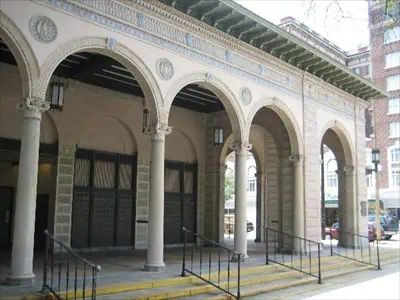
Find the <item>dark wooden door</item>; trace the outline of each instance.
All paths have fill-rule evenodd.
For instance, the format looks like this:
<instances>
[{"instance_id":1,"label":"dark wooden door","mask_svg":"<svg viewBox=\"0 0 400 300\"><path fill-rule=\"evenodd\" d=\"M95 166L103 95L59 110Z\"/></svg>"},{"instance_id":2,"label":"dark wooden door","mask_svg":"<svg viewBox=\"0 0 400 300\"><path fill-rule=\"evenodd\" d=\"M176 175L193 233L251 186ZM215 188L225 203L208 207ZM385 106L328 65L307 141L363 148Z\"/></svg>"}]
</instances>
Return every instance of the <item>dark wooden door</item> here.
<instances>
[{"instance_id":1,"label":"dark wooden door","mask_svg":"<svg viewBox=\"0 0 400 300\"><path fill-rule=\"evenodd\" d=\"M164 217L164 244L177 244L183 242L182 227L184 227L196 233L196 216L197 212L196 207L197 196L196 191L196 182L197 164L189 164L189 163L166 161L165 182ZM191 237L188 236L187 241L191 241Z\"/></svg>"},{"instance_id":2,"label":"dark wooden door","mask_svg":"<svg viewBox=\"0 0 400 300\"><path fill-rule=\"evenodd\" d=\"M76 248L122 246L129 246L134 245L134 229L135 207L136 157L132 156L115 153L107 153L90 150L78 149L76 156L75 167L74 190L72 228L72 246Z\"/></svg>"},{"instance_id":3,"label":"dark wooden door","mask_svg":"<svg viewBox=\"0 0 400 300\"><path fill-rule=\"evenodd\" d=\"M11 233L13 210L13 188L9 187L0 187L0 248L9 248L11 244Z\"/></svg>"}]
</instances>

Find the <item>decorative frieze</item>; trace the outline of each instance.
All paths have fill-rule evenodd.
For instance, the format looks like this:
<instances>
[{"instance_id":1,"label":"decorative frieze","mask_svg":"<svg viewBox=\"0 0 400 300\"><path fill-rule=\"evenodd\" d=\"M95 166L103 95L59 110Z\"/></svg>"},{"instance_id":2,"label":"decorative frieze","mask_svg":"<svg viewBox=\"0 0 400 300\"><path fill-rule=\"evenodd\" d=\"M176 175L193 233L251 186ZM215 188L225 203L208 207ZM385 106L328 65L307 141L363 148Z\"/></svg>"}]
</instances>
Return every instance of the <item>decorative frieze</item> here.
<instances>
[{"instance_id":1,"label":"decorative frieze","mask_svg":"<svg viewBox=\"0 0 400 300\"><path fill-rule=\"evenodd\" d=\"M243 79L248 80L299 100L301 100L301 86L298 79L294 85L293 80L278 69L288 72L292 70L293 74L300 74L294 67L264 53L269 62L277 68L267 68L256 59L262 59L258 49L244 51L250 55L248 56L233 52L215 41L217 34L212 27L208 32L202 28L201 33L208 33L209 38L202 38L158 19L163 16L166 20L185 23L187 30L195 30L197 33L202 25L197 20L191 19L192 23L188 22L189 17L178 12L160 11L159 3L151 1L150 3L138 0L134 0L128 5L112 0L95 1L81 0L46 0L50 5L87 20L108 27L112 30L120 32L172 51L230 73ZM305 94L321 103L332 107L347 114L354 115L354 109L350 103L344 104L335 99L331 105L327 104L326 96L318 97L317 93L319 84L324 89L334 90L339 95L331 98L342 98L348 101L352 96L330 85L318 78L309 74L307 76L309 81L315 82L315 86L310 84L305 90ZM220 32L218 41L230 45L232 38ZM148 12L155 16L147 15ZM240 50L245 46L241 45Z\"/></svg>"}]
</instances>

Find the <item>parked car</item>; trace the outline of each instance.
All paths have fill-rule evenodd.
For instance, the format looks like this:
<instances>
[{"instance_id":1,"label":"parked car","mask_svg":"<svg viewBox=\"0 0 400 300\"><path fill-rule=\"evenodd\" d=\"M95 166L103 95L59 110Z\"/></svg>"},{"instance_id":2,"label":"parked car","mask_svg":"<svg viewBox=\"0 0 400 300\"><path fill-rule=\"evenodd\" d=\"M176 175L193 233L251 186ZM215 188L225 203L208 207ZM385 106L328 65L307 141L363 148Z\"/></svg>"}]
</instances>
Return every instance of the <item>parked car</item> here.
<instances>
[{"instance_id":1,"label":"parked car","mask_svg":"<svg viewBox=\"0 0 400 300\"><path fill-rule=\"evenodd\" d=\"M369 242L375 241L376 239L376 223L374 222L368 222L368 232ZM381 236L384 236L384 230L382 226L380 226L381 232Z\"/></svg>"},{"instance_id":2,"label":"parked car","mask_svg":"<svg viewBox=\"0 0 400 300\"><path fill-rule=\"evenodd\" d=\"M252 222L248 221L247 222L247 232L250 232L254 230L254 226Z\"/></svg>"},{"instance_id":3,"label":"parked car","mask_svg":"<svg viewBox=\"0 0 400 300\"><path fill-rule=\"evenodd\" d=\"M326 227L325 230L325 234L330 236L333 239L338 239L339 233L339 223L335 223L331 226L333 227Z\"/></svg>"},{"instance_id":4,"label":"parked car","mask_svg":"<svg viewBox=\"0 0 400 300\"><path fill-rule=\"evenodd\" d=\"M384 234L381 236L386 240L388 240L399 231L399 225L397 219L394 217L386 215L381 215L380 218L380 223L384 230ZM369 215L368 220L370 222L374 222L377 220L376 219L375 215Z\"/></svg>"}]
</instances>

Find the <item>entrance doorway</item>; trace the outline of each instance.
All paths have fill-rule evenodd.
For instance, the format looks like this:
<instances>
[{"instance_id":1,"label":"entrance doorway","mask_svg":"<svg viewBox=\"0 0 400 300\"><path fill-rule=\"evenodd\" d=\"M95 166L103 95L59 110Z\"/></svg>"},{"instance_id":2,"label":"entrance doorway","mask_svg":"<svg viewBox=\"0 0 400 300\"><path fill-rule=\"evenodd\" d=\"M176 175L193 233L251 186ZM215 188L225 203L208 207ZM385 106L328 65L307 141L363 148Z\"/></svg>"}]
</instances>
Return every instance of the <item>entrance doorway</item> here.
<instances>
[{"instance_id":1,"label":"entrance doorway","mask_svg":"<svg viewBox=\"0 0 400 300\"><path fill-rule=\"evenodd\" d=\"M182 227L184 227L191 231L196 232L197 201L196 184L197 164L171 161L166 161L165 166L165 187L164 216L164 244L178 244L183 243ZM193 238L191 234L187 239L188 242L191 242Z\"/></svg>"},{"instance_id":2,"label":"entrance doorway","mask_svg":"<svg viewBox=\"0 0 400 300\"><path fill-rule=\"evenodd\" d=\"M45 246L45 239L44 230L48 228L48 224L49 198L50 198L48 194L44 194L40 195L37 195L36 206L35 223L35 227L34 244L35 250L44 250Z\"/></svg>"}]
</instances>

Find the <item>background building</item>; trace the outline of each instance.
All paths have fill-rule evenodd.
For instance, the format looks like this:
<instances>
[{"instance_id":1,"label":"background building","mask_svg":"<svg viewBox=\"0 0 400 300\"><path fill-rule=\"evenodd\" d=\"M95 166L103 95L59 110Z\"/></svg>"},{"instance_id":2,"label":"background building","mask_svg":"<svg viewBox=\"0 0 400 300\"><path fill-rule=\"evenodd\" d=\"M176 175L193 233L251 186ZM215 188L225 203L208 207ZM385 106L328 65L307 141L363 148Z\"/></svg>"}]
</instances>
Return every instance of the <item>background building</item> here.
<instances>
[{"instance_id":1,"label":"background building","mask_svg":"<svg viewBox=\"0 0 400 300\"><path fill-rule=\"evenodd\" d=\"M400 214L400 148L399 140L400 132L400 24L393 25L391 19L386 15L385 8L386 10L385 1L369 1L369 18L370 42L372 69L372 79L380 86L384 88L390 95L389 99L380 99L376 101L375 105L370 107L370 112L375 119L376 127L374 131L376 136L373 135L367 145L368 148L374 148L375 142L381 153L381 170L379 178L380 196L384 203L386 210L395 213ZM370 178L368 180L371 186L375 181ZM369 197L374 198L373 192Z\"/></svg>"},{"instance_id":2,"label":"background building","mask_svg":"<svg viewBox=\"0 0 400 300\"><path fill-rule=\"evenodd\" d=\"M345 65L359 75L374 81L390 93L390 98L376 101L375 107L371 104L366 114L367 167L372 168L371 151L375 144L373 117L376 117L376 139L377 146L381 151L380 179L381 197L388 212L400 214L400 147L399 143L400 125L400 25L387 27L390 21L385 15L385 1L370 1L369 5L371 46L360 46L356 51L346 52L304 24L291 17L284 17L279 26L327 54L332 58ZM324 169L330 173L325 173L325 196L326 214L337 207L337 180L332 180L337 175L333 171L334 165L327 163L335 159L332 153L328 148L324 148ZM368 199L375 199L375 173L367 175Z\"/></svg>"}]
</instances>

